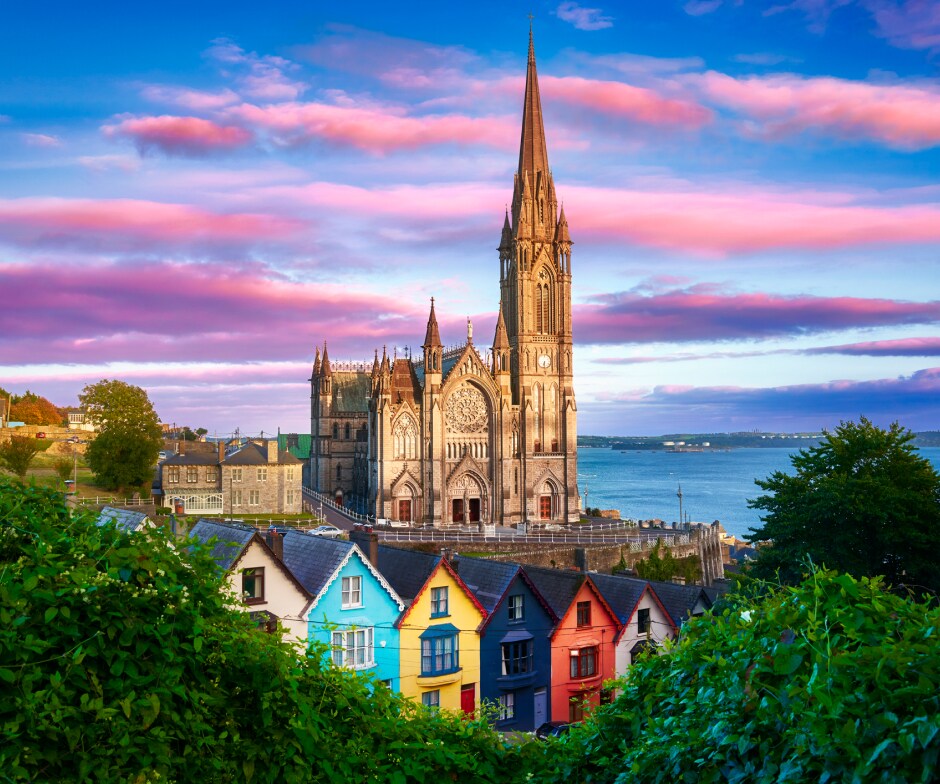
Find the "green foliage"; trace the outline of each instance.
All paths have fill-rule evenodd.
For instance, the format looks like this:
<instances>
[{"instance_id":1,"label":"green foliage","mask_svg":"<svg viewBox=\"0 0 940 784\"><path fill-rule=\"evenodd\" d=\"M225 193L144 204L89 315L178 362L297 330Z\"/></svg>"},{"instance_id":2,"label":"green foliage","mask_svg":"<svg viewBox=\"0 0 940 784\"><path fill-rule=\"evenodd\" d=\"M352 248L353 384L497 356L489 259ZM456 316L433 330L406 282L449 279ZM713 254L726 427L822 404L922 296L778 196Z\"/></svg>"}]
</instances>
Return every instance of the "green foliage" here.
<instances>
[{"instance_id":1,"label":"green foliage","mask_svg":"<svg viewBox=\"0 0 940 784\"><path fill-rule=\"evenodd\" d=\"M158 417L145 391L138 387L115 380L105 380L86 386L79 398L88 420L97 426L99 432L87 449L86 458L100 486L110 490L119 490L148 483L152 476L152 471L162 445L162 433Z\"/></svg>"},{"instance_id":2,"label":"green foliage","mask_svg":"<svg viewBox=\"0 0 940 784\"><path fill-rule=\"evenodd\" d=\"M0 445L0 463L21 478L26 476L30 464L37 453L43 449L36 439L25 437L13 436L8 440Z\"/></svg>"},{"instance_id":3,"label":"green foliage","mask_svg":"<svg viewBox=\"0 0 940 784\"><path fill-rule=\"evenodd\" d=\"M53 465L53 469L61 480L64 481L72 478L74 471L74 463L72 458L63 456L54 460Z\"/></svg>"},{"instance_id":4,"label":"green foliage","mask_svg":"<svg viewBox=\"0 0 940 784\"><path fill-rule=\"evenodd\" d=\"M749 501L749 507L764 510L763 525L747 537L752 542L772 539L772 546L762 547L753 571L756 576L794 582L801 578L800 564L808 557L816 563L858 576L885 575L891 585L903 583L934 591L940 590L940 478L927 459L920 456L912 445L913 435L896 423L884 431L863 417L858 423L843 423L818 446L801 451L792 458L794 476L778 471L756 484L767 493Z\"/></svg>"},{"instance_id":5,"label":"green foliage","mask_svg":"<svg viewBox=\"0 0 940 784\"><path fill-rule=\"evenodd\" d=\"M648 558L639 560L634 567L639 577L647 580L668 582L676 578L681 578L688 584L693 584L701 579L700 559L694 555L675 559L669 548L664 547L662 539L658 539Z\"/></svg>"},{"instance_id":6,"label":"green foliage","mask_svg":"<svg viewBox=\"0 0 940 784\"><path fill-rule=\"evenodd\" d=\"M324 664L321 649L305 657L274 635L263 634L221 591L217 567L203 547L173 547L162 530L122 533L112 526L97 527L91 513L70 511L57 493L0 479L0 728L0 776L4 781L83 782L329 782L524 781L529 750L507 746L483 723L430 712L392 695L385 687Z\"/></svg>"},{"instance_id":7,"label":"green foliage","mask_svg":"<svg viewBox=\"0 0 940 784\"><path fill-rule=\"evenodd\" d=\"M677 644L662 656L649 656L633 666L615 703L596 709L591 718L534 765L535 777L539 781L642 782L748 782L933 782L940 754L940 658L937 654L940 609L889 593L879 581L817 570L797 587L775 588L751 583L747 596L730 597L720 615L690 620Z\"/></svg>"}]
</instances>

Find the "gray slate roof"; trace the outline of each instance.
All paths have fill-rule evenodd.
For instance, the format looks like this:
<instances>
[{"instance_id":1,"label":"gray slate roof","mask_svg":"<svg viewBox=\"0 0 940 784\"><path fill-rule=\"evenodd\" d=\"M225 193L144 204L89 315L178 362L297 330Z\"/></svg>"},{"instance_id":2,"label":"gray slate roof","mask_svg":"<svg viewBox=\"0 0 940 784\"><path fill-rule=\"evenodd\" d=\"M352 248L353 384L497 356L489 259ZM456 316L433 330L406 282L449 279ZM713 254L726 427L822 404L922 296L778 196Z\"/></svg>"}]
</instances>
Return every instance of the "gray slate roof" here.
<instances>
[{"instance_id":1,"label":"gray slate roof","mask_svg":"<svg viewBox=\"0 0 940 784\"><path fill-rule=\"evenodd\" d=\"M636 578L591 573L591 578L606 601L616 614L621 624L626 623L630 618L643 593L650 584L645 580Z\"/></svg>"},{"instance_id":2,"label":"gray slate roof","mask_svg":"<svg viewBox=\"0 0 940 784\"><path fill-rule=\"evenodd\" d=\"M219 461L217 451L210 453L195 453L175 454L163 461L163 465L170 466L199 465L197 466L219 466Z\"/></svg>"},{"instance_id":3,"label":"gray slate roof","mask_svg":"<svg viewBox=\"0 0 940 784\"><path fill-rule=\"evenodd\" d=\"M690 617L695 606L701 599L706 607L711 607L712 603L703 587L694 585L684 585L666 582L651 581L650 585L677 626L681 624Z\"/></svg>"},{"instance_id":4,"label":"gray slate roof","mask_svg":"<svg viewBox=\"0 0 940 784\"><path fill-rule=\"evenodd\" d=\"M545 600L559 619L563 617L584 581L587 575L579 571L555 569L523 565L524 570Z\"/></svg>"},{"instance_id":5,"label":"gray slate roof","mask_svg":"<svg viewBox=\"0 0 940 784\"><path fill-rule=\"evenodd\" d=\"M205 519L199 519L189 532L189 536L196 539L205 544L215 537L218 541L214 545L210 554L224 571L228 571L239 558L257 532L255 528L245 525L220 523Z\"/></svg>"},{"instance_id":6,"label":"gray slate roof","mask_svg":"<svg viewBox=\"0 0 940 784\"><path fill-rule=\"evenodd\" d=\"M241 449L228 457L223 461L227 465L268 465L267 456L267 448L254 442L250 442ZM279 450L278 455L278 464L298 464L302 462L288 451L284 450Z\"/></svg>"},{"instance_id":7,"label":"gray slate roof","mask_svg":"<svg viewBox=\"0 0 940 784\"><path fill-rule=\"evenodd\" d=\"M332 575L353 549L353 544L348 541L310 535L295 531L289 531L284 535L283 546L283 563L311 595L317 596L324 588Z\"/></svg>"},{"instance_id":8,"label":"gray slate roof","mask_svg":"<svg viewBox=\"0 0 940 784\"><path fill-rule=\"evenodd\" d=\"M145 513L123 509L108 507L103 507L100 512L96 524L100 526L113 522L118 529L129 532L134 532L140 530L148 519L148 517Z\"/></svg>"},{"instance_id":9,"label":"gray slate roof","mask_svg":"<svg viewBox=\"0 0 940 784\"><path fill-rule=\"evenodd\" d=\"M512 582L520 567L515 563L497 562L479 558L462 557L454 559L453 564L459 576L465 583L486 611L488 616L492 613Z\"/></svg>"},{"instance_id":10,"label":"gray slate roof","mask_svg":"<svg viewBox=\"0 0 940 784\"><path fill-rule=\"evenodd\" d=\"M440 561L443 556L379 545L377 569L400 597L408 604L412 602Z\"/></svg>"},{"instance_id":11,"label":"gray slate roof","mask_svg":"<svg viewBox=\"0 0 940 784\"><path fill-rule=\"evenodd\" d=\"M371 397L371 374L363 372L332 371L332 404L334 413L367 413L369 409L369 401Z\"/></svg>"}]
</instances>

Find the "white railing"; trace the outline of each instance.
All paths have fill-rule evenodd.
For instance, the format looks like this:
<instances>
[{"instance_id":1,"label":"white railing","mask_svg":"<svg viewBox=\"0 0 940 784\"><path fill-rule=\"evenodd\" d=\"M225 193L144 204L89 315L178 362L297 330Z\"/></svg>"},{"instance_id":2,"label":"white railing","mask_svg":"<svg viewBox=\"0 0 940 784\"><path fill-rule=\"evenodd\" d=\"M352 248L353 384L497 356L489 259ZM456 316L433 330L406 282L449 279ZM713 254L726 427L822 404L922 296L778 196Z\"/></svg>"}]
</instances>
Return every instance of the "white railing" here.
<instances>
[{"instance_id":1,"label":"white railing","mask_svg":"<svg viewBox=\"0 0 940 784\"><path fill-rule=\"evenodd\" d=\"M149 506L155 504L151 496L144 496L129 498L119 498L112 496L87 496L85 497L76 497L76 502L84 505L107 506L115 506L119 507L128 506Z\"/></svg>"},{"instance_id":2,"label":"white railing","mask_svg":"<svg viewBox=\"0 0 940 784\"><path fill-rule=\"evenodd\" d=\"M367 520L367 516L356 513L349 509L338 504L332 498L306 487L302 487L302 497L308 511L316 512L318 508L326 507L333 510L354 522Z\"/></svg>"},{"instance_id":3,"label":"white railing","mask_svg":"<svg viewBox=\"0 0 940 784\"><path fill-rule=\"evenodd\" d=\"M375 528L381 540L392 542L445 542L462 543L485 542L508 542L532 544L606 544L629 545L632 551L641 551L649 548L661 537L667 547L687 543L680 540L684 537L663 536L661 532L654 536L636 535L642 533L630 530L629 535L609 533L554 531L523 534L512 529L503 530L491 525L483 532L463 530L430 528L398 529Z\"/></svg>"}]
</instances>

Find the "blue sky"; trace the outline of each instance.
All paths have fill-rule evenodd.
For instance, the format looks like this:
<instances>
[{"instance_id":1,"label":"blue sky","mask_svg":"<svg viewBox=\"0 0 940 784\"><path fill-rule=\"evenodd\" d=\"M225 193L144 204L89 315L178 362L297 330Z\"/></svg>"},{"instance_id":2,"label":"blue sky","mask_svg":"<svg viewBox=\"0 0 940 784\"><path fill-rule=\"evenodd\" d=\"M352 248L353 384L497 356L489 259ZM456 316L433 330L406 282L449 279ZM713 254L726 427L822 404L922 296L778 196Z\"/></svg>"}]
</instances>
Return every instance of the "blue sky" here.
<instances>
[{"instance_id":1,"label":"blue sky","mask_svg":"<svg viewBox=\"0 0 940 784\"><path fill-rule=\"evenodd\" d=\"M812 430L862 415L919 429L937 428L940 385L940 183L940 5L916 0L690 1L654 3L327 4L323 3L33 4L8 9L0 65L0 387L40 392L59 404L72 404L85 383L116 377L146 387L162 418L221 431L308 430L308 375L315 346L328 338L332 358L370 359L374 348L420 346L430 297L436 297L444 341L458 342L472 316L479 345L492 335L498 301L498 238L516 162L529 18L532 13L550 160L574 241L574 324L580 432L595 434L654 434L673 431Z\"/></svg>"}]
</instances>

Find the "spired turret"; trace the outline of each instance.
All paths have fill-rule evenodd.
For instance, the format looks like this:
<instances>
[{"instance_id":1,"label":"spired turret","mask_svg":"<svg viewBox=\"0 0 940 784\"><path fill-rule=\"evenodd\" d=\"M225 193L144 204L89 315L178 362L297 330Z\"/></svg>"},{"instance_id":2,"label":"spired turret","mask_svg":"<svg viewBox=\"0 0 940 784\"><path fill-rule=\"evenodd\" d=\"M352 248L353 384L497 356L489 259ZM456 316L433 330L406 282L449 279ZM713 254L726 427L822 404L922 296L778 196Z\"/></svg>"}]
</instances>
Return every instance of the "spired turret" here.
<instances>
[{"instance_id":1,"label":"spired turret","mask_svg":"<svg viewBox=\"0 0 940 784\"><path fill-rule=\"evenodd\" d=\"M441 366L443 345L441 340L435 311L434 298L432 297L424 342L422 346L424 353L424 366L425 374L440 374Z\"/></svg>"},{"instance_id":2,"label":"spired turret","mask_svg":"<svg viewBox=\"0 0 940 784\"><path fill-rule=\"evenodd\" d=\"M312 372L312 377L317 378L320 372L321 361L321 357L320 353L319 346L316 347L315 355Z\"/></svg>"}]
</instances>

